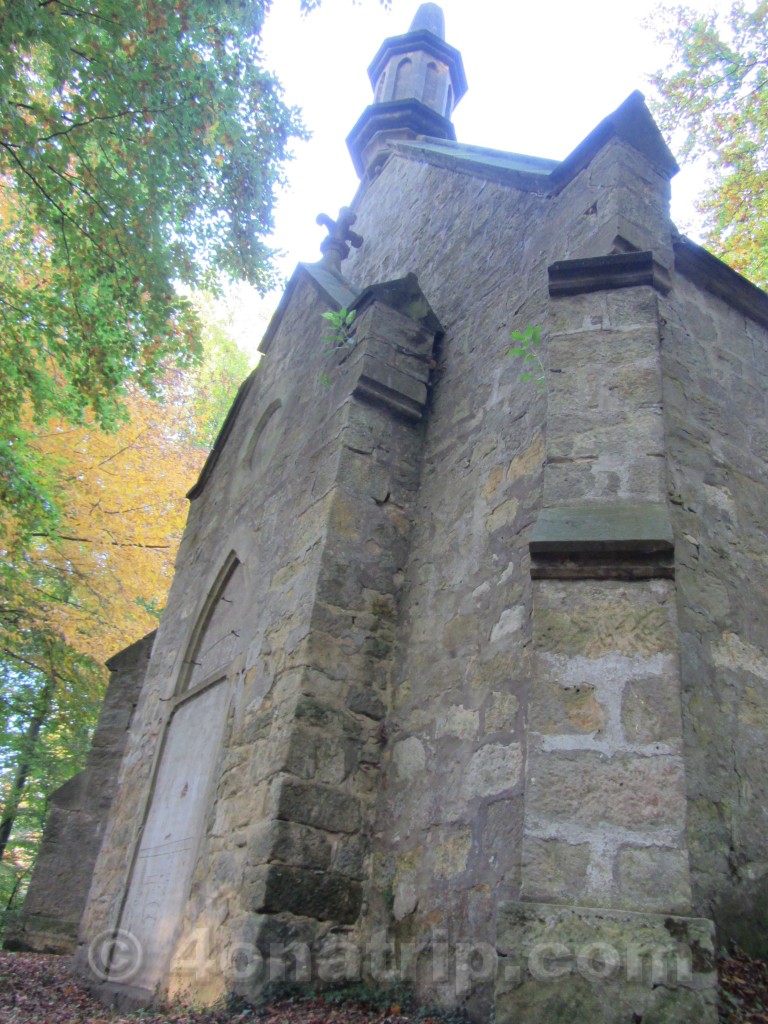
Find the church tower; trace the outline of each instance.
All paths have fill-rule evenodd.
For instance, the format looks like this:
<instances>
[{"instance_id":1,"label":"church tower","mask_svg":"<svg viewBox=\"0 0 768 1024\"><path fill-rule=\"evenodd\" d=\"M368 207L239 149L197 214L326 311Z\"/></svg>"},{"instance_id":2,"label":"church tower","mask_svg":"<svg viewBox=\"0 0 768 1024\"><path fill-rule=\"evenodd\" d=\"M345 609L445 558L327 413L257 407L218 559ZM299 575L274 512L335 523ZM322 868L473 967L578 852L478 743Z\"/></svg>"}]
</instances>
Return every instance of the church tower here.
<instances>
[{"instance_id":1,"label":"church tower","mask_svg":"<svg viewBox=\"0 0 768 1024\"><path fill-rule=\"evenodd\" d=\"M410 140L419 136L455 140L456 136L450 119L453 110L468 89L461 54L445 42L443 10L434 2L420 5L407 34L385 39L367 71L374 91L374 103L368 106L348 136L347 142L356 171L361 178L376 176L386 156L386 144L393 139Z\"/></svg>"}]
</instances>

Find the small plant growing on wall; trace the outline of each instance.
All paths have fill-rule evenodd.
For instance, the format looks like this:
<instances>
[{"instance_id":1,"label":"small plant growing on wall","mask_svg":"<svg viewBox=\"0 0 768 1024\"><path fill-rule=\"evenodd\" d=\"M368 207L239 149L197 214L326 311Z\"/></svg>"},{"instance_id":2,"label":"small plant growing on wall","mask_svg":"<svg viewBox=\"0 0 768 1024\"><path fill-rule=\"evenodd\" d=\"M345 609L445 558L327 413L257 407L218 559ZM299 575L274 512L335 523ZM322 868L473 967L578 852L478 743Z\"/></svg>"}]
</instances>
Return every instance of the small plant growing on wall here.
<instances>
[{"instance_id":1,"label":"small plant growing on wall","mask_svg":"<svg viewBox=\"0 0 768 1024\"><path fill-rule=\"evenodd\" d=\"M321 340L334 348L342 348L348 345L354 345L355 341L352 334L352 326L356 316L356 311L343 307L337 311L326 311L321 314L322 318L328 323L331 329L329 333L323 336Z\"/></svg>"},{"instance_id":2,"label":"small plant growing on wall","mask_svg":"<svg viewBox=\"0 0 768 1024\"><path fill-rule=\"evenodd\" d=\"M546 382L545 370L538 351L540 341L541 325L528 325L521 331L514 331L510 333L510 340L517 343L507 351L506 355L521 357L524 363L532 364L529 369L520 374L520 382L535 380L538 391L544 391Z\"/></svg>"},{"instance_id":3,"label":"small plant growing on wall","mask_svg":"<svg viewBox=\"0 0 768 1024\"><path fill-rule=\"evenodd\" d=\"M356 344L352 328L357 312L343 307L337 311L325 311L320 316L326 321L330 328L327 334L323 335L321 341L329 346L329 352L334 352L348 347L353 348ZM331 380L329 375L324 373L319 378L321 384L325 387L331 387Z\"/></svg>"}]
</instances>

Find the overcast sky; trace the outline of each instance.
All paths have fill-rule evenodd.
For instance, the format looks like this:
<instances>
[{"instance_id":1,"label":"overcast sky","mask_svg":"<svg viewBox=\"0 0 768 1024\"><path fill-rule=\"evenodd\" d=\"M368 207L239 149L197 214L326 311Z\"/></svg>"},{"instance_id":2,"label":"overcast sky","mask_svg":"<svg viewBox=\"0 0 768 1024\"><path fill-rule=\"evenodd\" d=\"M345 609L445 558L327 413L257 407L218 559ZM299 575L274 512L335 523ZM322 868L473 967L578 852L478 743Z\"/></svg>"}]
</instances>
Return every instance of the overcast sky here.
<instances>
[{"instance_id":1,"label":"overcast sky","mask_svg":"<svg viewBox=\"0 0 768 1024\"><path fill-rule=\"evenodd\" d=\"M650 95L649 75L664 63L665 51L655 38L654 26L659 24L656 0L553 0L523 3L518 0L443 0L447 41L462 53L469 89L453 115L458 141L467 143L561 160L636 88ZM323 0L320 9L302 18L298 0L274 0L263 37L265 62L283 82L287 101L301 108L312 141L295 144L295 158L288 167L288 184L278 206L273 244L286 251L279 268L287 278L297 262L319 260L319 243L325 233L314 221L321 210L335 217L339 207L351 202L358 184L345 143L346 136L372 97L367 67L385 37L405 33L419 4L414 0L394 0L388 11L375 0ZM690 198L695 186L686 182L685 171L673 181L673 216L681 228L690 228ZM696 9L727 8L727 0L688 0Z\"/></svg>"}]
</instances>

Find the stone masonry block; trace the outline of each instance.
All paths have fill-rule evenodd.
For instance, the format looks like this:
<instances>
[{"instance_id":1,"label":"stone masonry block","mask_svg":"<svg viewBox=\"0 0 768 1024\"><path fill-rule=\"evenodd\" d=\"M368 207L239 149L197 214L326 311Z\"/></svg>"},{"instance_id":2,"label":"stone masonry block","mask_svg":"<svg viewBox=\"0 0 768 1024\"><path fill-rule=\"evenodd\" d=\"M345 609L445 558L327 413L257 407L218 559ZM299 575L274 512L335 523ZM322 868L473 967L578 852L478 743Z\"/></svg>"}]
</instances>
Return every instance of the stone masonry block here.
<instances>
[{"instance_id":1,"label":"stone masonry block","mask_svg":"<svg viewBox=\"0 0 768 1024\"><path fill-rule=\"evenodd\" d=\"M535 698L531 702L529 708L529 722L531 730L547 735L590 734L600 732L606 724L606 710L597 700L595 687L588 684L565 686L544 678L536 687Z\"/></svg>"},{"instance_id":2,"label":"stone masonry block","mask_svg":"<svg viewBox=\"0 0 768 1024\"><path fill-rule=\"evenodd\" d=\"M681 735L680 693L676 681L665 677L650 677L630 681L625 687L621 710L622 727L627 740L632 743L677 742Z\"/></svg>"},{"instance_id":3,"label":"stone masonry block","mask_svg":"<svg viewBox=\"0 0 768 1024\"><path fill-rule=\"evenodd\" d=\"M627 755L610 757L590 751L539 753L531 766L527 797L530 814L539 822L549 822L553 828L559 821L591 830L611 826L651 833L663 829L681 830L684 826L685 791L683 767L679 759L665 756L644 757Z\"/></svg>"},{"instance_id":4,"label":"stone masonry block","mask_svg":"<svg viewBox=\"0 0 768 1024\"><path fill-rule=\"evenodd\" d=\"M534 612L534 641L538 649L569 656L597 658L611 653L633 657L646 657L674 649L673 610L667 602L668 585L655 581L647 584L608 582L575 581L568 583L543 582L537 585Z\"/></svg>"},{"instance_id":5,"label":"stone masonry block","mask_svg":"<svg viewBox=\"0 0 768 1024\"><path fill-rule=\"evenodd\" d=\"M247 844L247 854L250 864L262 864L274 860L309 869L325 870L329 867L331 859L331 846L328 836L323 832L291 821L273 820L261 822L252 829Z\"/></svg>"},{"instance_id":6,"label":"stone masonry block","mask_svg":"<svg viewBox=\"0 0 768 1024\"><path fill-rule=\"evenodd\" d=\"M311 872L303 869L280 864L272 864L257 869L253 879L253 910L258 913L285 913L322 920L331 920L340 924L354 924L359 914L362 903L362 887L359 882L335 873Z\"/></svg>"},{"instance_id":7,"label":"stone masonry block","mask_svg":"<svg viewBox=\"0 0 768 1024\"><path fill-rule=\"evenodd\" d=\"M586 843L571 844L557 839L543 839L533 836L524 836L522 857L523 885L522 895L527 900L547 898L569 903L578 903L587 886L587 875L590 859L590 845Z\"/></svg>"},{"instance_id":8,"label":"stone masonry block","mask_svg":"<svg viewBox=\"0 0 768 1024\"><path fill-rule=\"evenodd\" d=\"M702 919L651 914L512 902L500 904L497 922L497 944L500 960L496 977L496 1020L503 1024L562 1024L621 1024L638 1020L651 1024L717 1024L717 987L712 924Z\"/></svg>"},{"instance_id":9,"label":"stone masonry block","mask_svg":"<svg viewBox=\"0 0 768 1024\"><path fill-rule=\"evenodd\" d=\"M276 802L276 818L308 825L331 832L354 833L360 828L361 816L359 800L353 795L337 789L289 778L284 778L279 781Z\"/></svg>"},{"instance_id":10,"label":"stone masonry block","mask_svg":"<svg viewBox=\"0 0 768 1024\"><path fill-rule=\"evenodd\" d=\"M674 913L683 914L690 912L690 877L687 851L683 850L645 846L641 847L625 846L619 852L617 862L618 883L622 893L630 900L634 908L661 911L670 910Z\"/></svg>"}]
</instances>

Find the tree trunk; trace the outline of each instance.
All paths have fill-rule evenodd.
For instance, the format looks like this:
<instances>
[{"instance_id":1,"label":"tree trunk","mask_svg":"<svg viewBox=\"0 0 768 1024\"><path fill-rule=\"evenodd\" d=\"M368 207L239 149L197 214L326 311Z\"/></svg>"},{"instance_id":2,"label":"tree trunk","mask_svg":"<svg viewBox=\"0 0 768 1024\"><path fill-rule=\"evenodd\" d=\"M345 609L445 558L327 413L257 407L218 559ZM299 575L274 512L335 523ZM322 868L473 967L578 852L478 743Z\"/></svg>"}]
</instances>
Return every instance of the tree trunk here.
<instances>
[{"instance_id":1,"label":"tree trunk","mask_svg":"<svg viewBox=\"0 0 768 1024\"><path fill-rule=\"evenodd\" d=\"M56 674L52 671L46 677L44 685L36 702L36 706L20 744L19 757L14 778L0 820L0 862L4 857L27 781L34 762L41 730L50 712L56 683Z\"/></svg>"}]
</instances>

